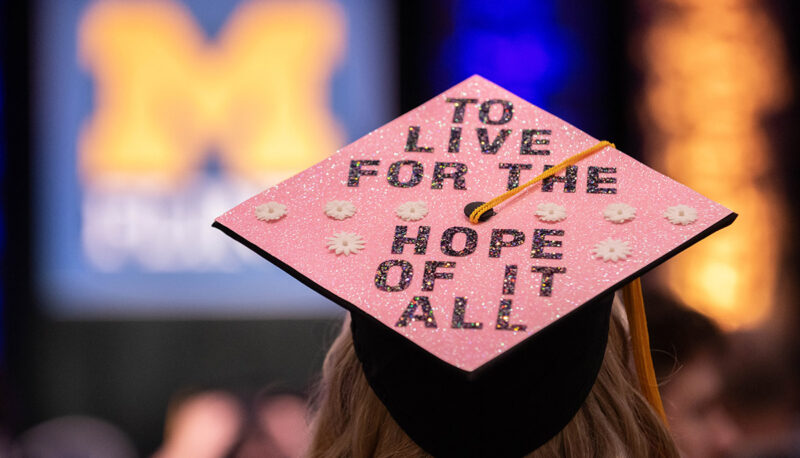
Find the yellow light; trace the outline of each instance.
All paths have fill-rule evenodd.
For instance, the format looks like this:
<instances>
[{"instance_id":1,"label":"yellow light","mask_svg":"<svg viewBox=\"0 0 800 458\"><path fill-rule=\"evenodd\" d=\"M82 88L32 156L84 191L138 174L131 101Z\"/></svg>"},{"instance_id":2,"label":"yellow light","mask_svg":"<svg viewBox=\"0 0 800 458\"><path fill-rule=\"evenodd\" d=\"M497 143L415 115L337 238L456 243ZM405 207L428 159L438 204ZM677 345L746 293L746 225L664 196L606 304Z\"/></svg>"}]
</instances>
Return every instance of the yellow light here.
<instances>
[{"instance_id":1,"label":"yellow light","mask_svg":"<svg viewBox=\"0 0 800 458\"><path fill-rule=\"evenodd\" d=\"M672 291L691 306L712 317L727 329L758 325L767 317L773 305L782 234L781 219L784 204L769 181L769 173L774 170L770 145L762 123L763 116L778 108L788 96L783 49L775 27L759 3L746 0L664 0L659 7L670 12L655 16L643 35L642 52L644 65L645 89L641 112L645 135L645 150L650 163L668 175L741 214L735 224L666 263L664 280Z\"/></svg>"},{"instance_id":2,"label":"yellow light","mask_svg":"<svg viewBox=\"0 0 800 458\"><path fill-rule=\"evenodd\" d=\"M80 60L90 72L95 84L95 110L83 127L78 144L81 177L90 184L128 187L139 183L166 189L182 186L194 176L211 149L218 153L225 171L237 177L251 180L261 185L270 184L320 160L340 146L343 136L329 109L329 79L343 51L345 25L343 14L334 4L324 1L275 2L247 1L237 7L213 44L207 43L202 31L193 21L189 11L175 1L109 1L92 3L80 22L78 44Z\"/></svg>"}]
</instances>

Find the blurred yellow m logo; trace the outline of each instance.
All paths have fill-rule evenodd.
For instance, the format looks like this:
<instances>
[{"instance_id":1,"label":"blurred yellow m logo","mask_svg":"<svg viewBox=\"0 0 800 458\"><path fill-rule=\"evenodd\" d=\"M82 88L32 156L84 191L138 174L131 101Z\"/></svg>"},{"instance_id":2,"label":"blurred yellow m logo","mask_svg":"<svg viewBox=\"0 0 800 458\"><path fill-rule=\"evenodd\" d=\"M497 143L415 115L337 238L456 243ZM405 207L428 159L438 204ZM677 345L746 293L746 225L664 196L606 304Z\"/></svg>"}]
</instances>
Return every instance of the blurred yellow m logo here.
<instances>
[{"instance_id":1,"label":"blurred yellow m logo","mask_svg":"<svg viewBox=\"0 0 800 458\"><path fill-rule=\"evenodd\" d=\"M91 183L126 185L137 182L151 186L178 186L191 178L211 150L217 153L227 173L263 182L289 175L335 152L343 137L329 109L329 81L344 44L344 16L336 6L322 1L280 2L247 1L237 7L213 44L209 44L187 9L173 1L99 1L89 7L80 24L78 41L79 57L94 79L94 111L84 125L78 142L80 173Z\"/></svg>"}]
</instances>

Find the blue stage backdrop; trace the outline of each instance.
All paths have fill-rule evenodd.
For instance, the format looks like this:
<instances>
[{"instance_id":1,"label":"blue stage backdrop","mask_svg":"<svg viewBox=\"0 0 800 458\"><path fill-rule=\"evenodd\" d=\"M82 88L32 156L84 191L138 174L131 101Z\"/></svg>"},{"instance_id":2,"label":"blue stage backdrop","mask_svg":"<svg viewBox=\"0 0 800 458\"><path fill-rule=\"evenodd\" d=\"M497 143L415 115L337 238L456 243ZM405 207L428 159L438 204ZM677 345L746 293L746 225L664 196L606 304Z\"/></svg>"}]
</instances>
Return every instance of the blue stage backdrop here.
<instances>
[{"instance_id":1,"label":"blue stage backdrop","mask_svg":"<svg viewBox=\"0 0 800 458\"><path fill-rule=\"evenodd\" d=\"M210 226L214 217L251 195L307 167L395 116L392 16L385 3L343 0L286 2L187 0L108 2L41 0L35 6L35 139L37 198L35 205L36 288L48 313L59 318L276 317L331 313L337 308Z\"/></svg>"}]
</instances>

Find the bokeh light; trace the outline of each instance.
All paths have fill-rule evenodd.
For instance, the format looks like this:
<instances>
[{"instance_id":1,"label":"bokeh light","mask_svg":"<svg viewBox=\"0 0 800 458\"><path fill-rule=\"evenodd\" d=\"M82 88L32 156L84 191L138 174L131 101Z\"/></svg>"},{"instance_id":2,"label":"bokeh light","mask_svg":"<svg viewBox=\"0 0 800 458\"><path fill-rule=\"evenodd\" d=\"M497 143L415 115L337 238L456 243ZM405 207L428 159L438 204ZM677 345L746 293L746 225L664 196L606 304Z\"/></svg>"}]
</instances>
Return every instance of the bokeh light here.
<instances>
[{"instance_id":1,"label":"bokeh light","mask_svg":"<svg viewBox=\"0 0 800 458\"><path fill-rule=\"evenodd\" d=\"M783 48L778 31L760 3L747 0L674 0L661 2L655 7L663 9L644 30L641 45L645 85L640 114L645 140L645 152L649 163L664 173L739 213L739 218L734 225L689 250L664 266L664 280L671 290L688 304L711 316L728 329L753 326L765 320L774 304L777 273L783 233L781 225L784 203L776 190L774 179L774 151L764 127L764 116L780 108L788 96Z\"/></svg>"}]
</instances>

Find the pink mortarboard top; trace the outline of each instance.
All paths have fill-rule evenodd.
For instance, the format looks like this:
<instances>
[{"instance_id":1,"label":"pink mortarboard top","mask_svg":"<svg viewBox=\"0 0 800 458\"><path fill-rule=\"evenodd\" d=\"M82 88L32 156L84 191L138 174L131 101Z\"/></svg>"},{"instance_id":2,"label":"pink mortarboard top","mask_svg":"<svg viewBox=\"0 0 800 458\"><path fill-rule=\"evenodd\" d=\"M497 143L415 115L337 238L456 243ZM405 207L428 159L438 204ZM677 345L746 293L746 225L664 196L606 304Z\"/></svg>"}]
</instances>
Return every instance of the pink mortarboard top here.
<instances>
[{"instance_id":1,"label":"pink mortarboard top","mask_svg":"<svg viewBox=\"0 0 800 458\"><path fill-rule=\"evenodd\" d=\"M301 173L253 197L220 216L214 224L321 293L372 324L381 323L382 340L401 334L427 354L469 376L582 306L607 294L702 238L734 221L735 213L608 146L494 208L497 213L483 223L470 223L464 207L472 202L484 202L527 181L552 166L598 143L597 139L477 75L472 77L372 132ZM385 402L386 389L372 385ZM400 419L406 413L391 412L407 431Z\"/></svg>"}]
</instances>

